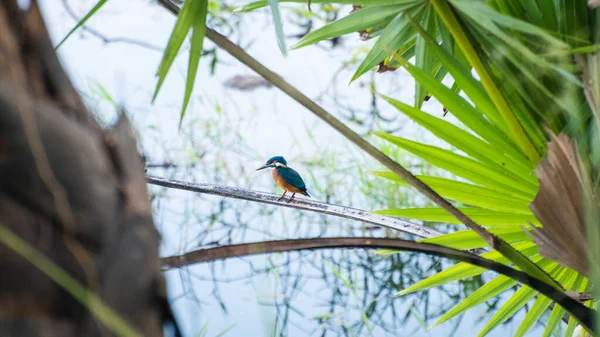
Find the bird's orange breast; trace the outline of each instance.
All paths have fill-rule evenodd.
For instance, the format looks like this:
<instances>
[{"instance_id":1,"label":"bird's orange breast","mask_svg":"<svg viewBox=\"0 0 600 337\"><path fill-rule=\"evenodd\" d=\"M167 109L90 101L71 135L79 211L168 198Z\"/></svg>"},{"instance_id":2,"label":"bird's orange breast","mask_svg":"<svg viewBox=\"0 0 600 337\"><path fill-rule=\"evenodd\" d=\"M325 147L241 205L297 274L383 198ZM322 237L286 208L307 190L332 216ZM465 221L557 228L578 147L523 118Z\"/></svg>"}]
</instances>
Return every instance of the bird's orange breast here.
<instances>
[{"instance_id":1,"label":"bird's orange breast","mask_svg":"<svg viewBox=\"0 0 600 337\"><path fill-rule=\"evenodd\" d=\"M272 174L273 178L277 185L278 185L287 192L298 193L304 194L305 193L298 188L286 182L278 173L277 169L273 169Z\"/></svg>"}]
</instances>

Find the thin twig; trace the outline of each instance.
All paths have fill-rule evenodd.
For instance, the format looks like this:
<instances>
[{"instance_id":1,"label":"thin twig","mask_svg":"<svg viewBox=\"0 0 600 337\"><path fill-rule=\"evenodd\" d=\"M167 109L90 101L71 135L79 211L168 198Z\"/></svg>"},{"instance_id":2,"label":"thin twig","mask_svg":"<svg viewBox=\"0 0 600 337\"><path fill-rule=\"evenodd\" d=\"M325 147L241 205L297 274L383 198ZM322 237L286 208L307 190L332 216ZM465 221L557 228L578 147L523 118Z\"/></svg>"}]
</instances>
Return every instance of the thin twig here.
<instances>
[{"instance_id":1,"label":"thin twig","mask_svg":"<svg viewBox=\"0 0 600 337\"><path fill-rule=\"evenodd\" d=\"M134 45L152 50L158 52L162 52L164 48L139 40L130 38L122 37L109 37L92 28L91 28L84 24L80 28L90 34L100 39L105 43L124 43ZM63 0L63 6L68 15L78 23L81 19L74 11L71 6L68 2L68 0Z\"/></svg>"},{"instance_id":2,"label":"thin twig","mask_svg":"<svg viewBox=\"0 0 600 337\"><path fill-rule=\"evenodd\" d=\"M352 248L385 249L392 249L425 253L431 255L454 259L491 270L507 276L540 292L557 303L586 326L591 327L592 323L593 311L559 290L523 272L497 262L486 259L470 253L446 247L405 240L367 237L368 238L321 238L286 240L270 241L245 244L231 245L216 248L202 249L178 256L166 257L161 260L164 268L177 268L200 262L214 261L227 258L269 253L311 249Z\"/></svg>"},{"instance_id":3,"label":"thin twig","mask_svg":"<svg viewBox=\"0 0 600 337\"><path fill-rule=\"evenodd\" d=\"M279 195L234 187L213 184L201 183L192 183L151 176L147 176L147 182L151 184L172 188L207 194L217 195L232 198L245 200L316 212L359 221L388 228L426 238L442 235L443 234L430 228L395 218L372 214L363 210L320 202L307 199L295 199L290 202L287 199L279 200Z\"/></svg>"}]
</instances>

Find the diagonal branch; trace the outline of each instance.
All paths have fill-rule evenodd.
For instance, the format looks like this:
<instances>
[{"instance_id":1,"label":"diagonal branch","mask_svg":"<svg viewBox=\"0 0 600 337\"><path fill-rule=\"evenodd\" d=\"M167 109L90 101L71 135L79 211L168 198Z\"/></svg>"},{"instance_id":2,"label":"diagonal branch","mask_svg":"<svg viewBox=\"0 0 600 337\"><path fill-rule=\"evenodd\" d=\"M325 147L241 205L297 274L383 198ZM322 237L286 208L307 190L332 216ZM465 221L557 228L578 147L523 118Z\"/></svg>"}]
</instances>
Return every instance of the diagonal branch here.
<instances>
[{"instance_id":1,"label":"diagonal branch","mask_svg":"<svg viewBox=\"0 0 600 337\"><path fill-rule=\"evenodd\" d=\"M453 259L498 272L522 283L540 292L557 303L586 326L592 326L592 319L594 311L546 283L523 272L510 267L478 256L470 253L437 245L397 239L365 238L339 238L320 238L270 241L226 246L214 248L197 250L178 256L165 257L161 259L163 267L167 269L184 267L195 263L212 261L221 259L251 255L311 249L349 248L384 249L392 249L416 252Z\"/></svg>"},{"instance_id":2,"label":"diagonal branch","mask_svg":"<svg viewBox=\"0 0 600 337\"><path fill-rule=\"evenodd\" d=\"M371 214L363 210L305 199L295 199L288 203L287 200L279 200L279 195L233 187L214 184L198 183L191 183L150 176L148 176L146 181L150 184L195 192L222 196L239 199L305 210L326 214L359 221L388 228L426 238L442 235L441 233L429 228L392 217Z\"/></svg>"},{"instance_id":3,"label":"diagonal branch","mask_svg":"<svg viewBox=\"0 0 600 337\"><path fill-rule=\"evenodd\" d=\"M491 233L483 227L475 222L432 189L399 164L364 139L293 86L286 82L283 78L267 68L247 53L241 48L214 30L207 28L206 35L211 41L270 82L276 87L305 107L339 132L345 137L366 152L432 201L482 237L492 248L497 250L522 269L543 280L558 289L563 287L538 266L505 241ZM176 16L180 8L168 0L156 0Z\"/></svg>"}]
</instances>

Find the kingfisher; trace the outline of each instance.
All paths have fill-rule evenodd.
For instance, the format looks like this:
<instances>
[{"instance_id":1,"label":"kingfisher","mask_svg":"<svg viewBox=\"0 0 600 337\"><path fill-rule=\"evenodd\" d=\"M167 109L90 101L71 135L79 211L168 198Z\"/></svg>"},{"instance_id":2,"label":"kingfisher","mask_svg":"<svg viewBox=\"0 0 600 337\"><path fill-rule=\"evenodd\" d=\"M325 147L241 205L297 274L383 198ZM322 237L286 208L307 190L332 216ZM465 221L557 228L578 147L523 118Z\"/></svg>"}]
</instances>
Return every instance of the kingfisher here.
<instances>
[{"instance_id":1,"label":"kingfisher","mask_svg":"<svg viewBox=\"0 0 600 337\"><path fill-rule=\"evenodd\" d=\"M272 175L275 182L279 186L285 191L278 200L280 200L289 192L293 193L291 197L288 201L289 202L293 199L296 193L298 193L310 197L308 193L304 182L299 173L287 166L287 161L281 156L276 156L267 160L266 164L256 169L256 171L268 168L273 168Z\"/></svg>"}]
</instances>

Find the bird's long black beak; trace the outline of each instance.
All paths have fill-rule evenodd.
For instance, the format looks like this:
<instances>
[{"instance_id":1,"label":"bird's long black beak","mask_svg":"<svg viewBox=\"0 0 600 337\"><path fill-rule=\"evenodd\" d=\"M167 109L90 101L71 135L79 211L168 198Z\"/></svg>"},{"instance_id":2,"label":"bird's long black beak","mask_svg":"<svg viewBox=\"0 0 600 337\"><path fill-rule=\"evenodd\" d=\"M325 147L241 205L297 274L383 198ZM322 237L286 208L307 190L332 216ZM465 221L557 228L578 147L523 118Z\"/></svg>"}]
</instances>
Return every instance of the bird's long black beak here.
<instances>
[{"instance_id":1,"label":"bird's long black beak","mask_svg":"<svg viewBox=\"0 0 600 337\"><path fill-rule=\"evenodd\" d=\"M264 165L256 169L256 171L264 169L269 167L269 165Z\"/></svg>"}]
</instances>

